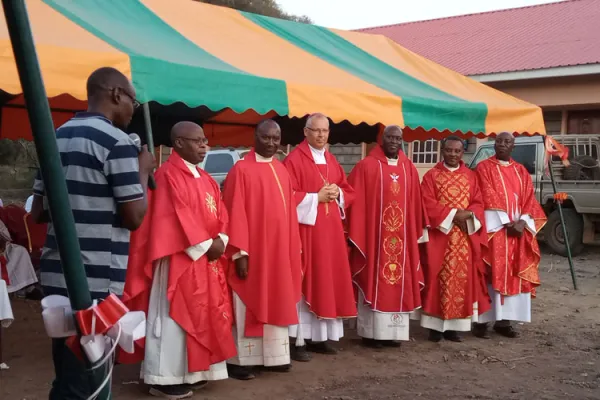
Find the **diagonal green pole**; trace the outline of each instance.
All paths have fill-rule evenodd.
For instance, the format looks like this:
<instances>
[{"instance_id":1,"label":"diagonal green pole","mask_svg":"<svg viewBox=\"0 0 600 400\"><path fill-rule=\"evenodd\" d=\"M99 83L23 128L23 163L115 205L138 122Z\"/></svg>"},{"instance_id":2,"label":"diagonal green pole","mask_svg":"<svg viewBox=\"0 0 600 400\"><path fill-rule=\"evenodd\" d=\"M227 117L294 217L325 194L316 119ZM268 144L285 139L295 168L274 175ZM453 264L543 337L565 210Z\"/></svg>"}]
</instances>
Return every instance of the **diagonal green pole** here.
<instances>
[{"instance_id":1,"label":"diagonal green pole","mask_svg":"<svg viewBox=\"0 0 600 400\"><path fill-rule=\"evenodd\" d=\"M575 290L577 290L576 274L575 273L572 255L568 237L568 234L564 220L562 205L561 201L555 200L558 210L561 222L567 254L573 285ZM555 180L554 175L552 163L552 157L548 156L549 173L553 189L554 194L557 195L557 189Z\"/></svg>"},{"instance_id":2,"label":"diagonal green pole","mask_svg":"<svg viewBox=\"0 0 600 400\"><path fill-rule=\"evenodd\" d=\"M84 310L93 305L82 260L75 224L68 197L68 192L57 145L51 113L35 49L29 20L24 0L2 0L2 4L28 112L33 136L52 220L61 222L53 224L65 280L71 304L73 310ZM106 376L99 367L90 379L93 384L99 385ZM110 387L107 387L97 398L102 400L110 398Z\"/></svg>"},{"instance_id":3,"label":"diagonal green pole","mask_svg":"<svg viewBox=\"0 0 600 400\"><path fill-rule=\"evenodd\" d=\"M142 105L143 109L143 113L145 129L146 133L146 142L148 147L148 151L153 155L155 155L155 149L154 145L152 127L150 111L149 106L149 102L147 102Z\"/></svg>"}]
</instances>

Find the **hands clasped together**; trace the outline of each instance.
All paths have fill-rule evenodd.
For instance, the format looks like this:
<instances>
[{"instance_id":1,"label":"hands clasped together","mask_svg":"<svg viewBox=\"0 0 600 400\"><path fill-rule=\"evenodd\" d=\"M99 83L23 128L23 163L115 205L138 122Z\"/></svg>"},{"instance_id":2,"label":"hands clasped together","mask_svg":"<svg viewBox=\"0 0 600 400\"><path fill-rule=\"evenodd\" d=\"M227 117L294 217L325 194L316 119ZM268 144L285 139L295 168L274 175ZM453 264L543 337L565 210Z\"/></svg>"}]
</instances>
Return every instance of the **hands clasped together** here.
<instances>
[{"instance_id":1,"label":"hands clasped together","mask_svg":"<svg viewBox=\"0 0 600 400\"><path fill-rule=\"evenodd\" d=\"M334 201L339 198L340 194L340 188L335 184L329 184L322 187L318 193L318 197L319 203L328 203Z\"/></svg>"},{"instance_id":2,"label":"hands clasped together","mask_svg":"<svg viewBox=\"0 0 600 400\"><path fill-rule=\"evenodd\" d=\"M468 228L467 221L471 218L473 217L473 212L466 210L458 210L455 215L453 219L453 223L457 225L462 232L468 233Z\"/></svg>"},{"instance_id":3,"label":"hands clasped together","mask_svg":"<svg viewBox=\"0 0 600 400\"><path fill-rule=\"evenodd\" d=\"M509 223L505 225L505 226L507 230L507 235L510 237L515 237L519 238L522 237L525 229L526 225L525 221L521 220L518 221Z\"/></svg>"}]
</instances>

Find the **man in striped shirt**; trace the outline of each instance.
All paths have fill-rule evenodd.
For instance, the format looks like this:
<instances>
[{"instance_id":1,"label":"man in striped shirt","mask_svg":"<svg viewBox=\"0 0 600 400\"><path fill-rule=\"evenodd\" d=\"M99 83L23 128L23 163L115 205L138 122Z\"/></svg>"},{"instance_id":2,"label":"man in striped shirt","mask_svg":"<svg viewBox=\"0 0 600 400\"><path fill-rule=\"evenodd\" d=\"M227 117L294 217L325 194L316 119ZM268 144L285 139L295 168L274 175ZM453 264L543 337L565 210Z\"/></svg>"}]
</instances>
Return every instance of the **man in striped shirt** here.
<instances>
[{"instance_id":1,"label":"man in striped shirt","mask_svg":"<svg viewBox=\"0 0 600 400\"><path fill-rule=\"evenodd\" d=\"M112 68L100 68L90 75L87 83L88 111L77 115L57 130L57 142L60 154L89 288L93 299L103 299L111 293L122 295L128 258L130 232L141 226L146 210L146 196L148 176L154 167L154 159L146 148L140 150L124 131L130 122L135 109L139 104L135 99L135 91L130 81L120 72ZM32 214L37 223L49 222L47 240L41 256L41 282L45 295L58 294L68 296L53 225L44 200L44 185L38 172L34 185L34 199L32 207ZM83 372L83 366L65 345L65 339L53 339L53 354L56 376L49 399L86 399L96 388L89 387L89 381Z\"/></svg>"}]
</instances>

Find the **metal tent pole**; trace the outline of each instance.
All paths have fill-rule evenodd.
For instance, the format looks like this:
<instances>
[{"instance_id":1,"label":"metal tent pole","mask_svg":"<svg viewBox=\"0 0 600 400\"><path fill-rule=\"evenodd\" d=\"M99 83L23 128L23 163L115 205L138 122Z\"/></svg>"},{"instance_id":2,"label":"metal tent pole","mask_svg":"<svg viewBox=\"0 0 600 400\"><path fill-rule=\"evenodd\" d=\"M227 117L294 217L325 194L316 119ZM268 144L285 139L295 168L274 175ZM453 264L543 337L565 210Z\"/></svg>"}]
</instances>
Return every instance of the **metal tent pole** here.
<instances>
[{"instance_id":1,"label":"metal tent pole","mask_svg":"<svg viewBox=\"0 0 600 400\"><path fill-rule=\"evenodd\" d=\"M573 285L575 290L577 290L576 274L575 273L572 255L568 237L568 234L564 220L562 205L561 201L555 200L557 205L561 222L567 254ZM554 194L557 195L557 189L555 180L554 175L552 163L552 158L549 154L548 158L549 172Z\"/></svg>"},{"instance_id":2,"label":"metal tent pole","mask_svg":"<svg viewBox=\"0 0 600 400\"><path fill-rule=\"evenodd\" d=\"M155 151L153 139L153 136L149 104L148 102L143 104L143 114L146 133L146 142L148 147L148 151L153 155L155 155Z\"/></svg>"},{"instance_id":3,"label":"metal tent pole","mask_svg":"<svg viewBox=\"0 0 600 400\"><path fill-rule=\"evenodd\" d=\"M49 207L52 220L61 222L54 224L55 234L66 284L71 304L73 310L84 310L93 305L83 264L73 215L69 202L67 188L56 140L51 113L35 49L30 24L24 0L2 0L5 17L29 117ZM93 384L99 384L106 376L99 367L91 378ZM103 400L110 398L110 386L97 397Z\"/></svg>"}]
</instances>

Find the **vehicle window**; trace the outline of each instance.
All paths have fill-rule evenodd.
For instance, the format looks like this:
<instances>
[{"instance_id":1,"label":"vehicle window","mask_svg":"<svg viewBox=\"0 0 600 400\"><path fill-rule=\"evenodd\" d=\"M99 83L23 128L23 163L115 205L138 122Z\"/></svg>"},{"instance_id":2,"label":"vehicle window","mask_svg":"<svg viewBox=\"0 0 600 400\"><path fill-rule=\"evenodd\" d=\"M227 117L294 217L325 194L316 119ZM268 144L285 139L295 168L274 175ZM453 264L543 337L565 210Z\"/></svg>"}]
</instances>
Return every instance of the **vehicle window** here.
<instances>
[{"instance_id":1,"label":"vehicle window","mask_svg":"<svg viewBox=\"0 0 600 400\"><path fill-rule=\"evenodd\" d=\"M482 161L487 159L495 154L494 148L491 146L486 146L484 147L480 147L480 148L473 159L470 166L471 169L475 169L478 164Z\"/></svg>"},{"instance_id":2,"label":"vehicle window","mask_svg":"<svg viewBox=\"0 0 600 400\"><path fill-rule=\"evenodd\" d=\"M233 167L234 163L233 157L229 154L224 153L220 154L212 154L208 153L204 168L205 171L210 174L219 173L226 173Z\"/></svg>"},{"instance_id":3,"label":"vehicle window","mask_svg":"<svg viewBox=\"0 0 600 400\"><path fill-rule=\"evenodd\" d=\"M517 144L514 149L512 154L512 158L517 162L525 166L525 167L530 174L535 174L536 144L519 145Z\"/></svg>"},{"instance_id":4,"label":"vehicle window","mask_svg":"<svg viewBox=\"0 0 600 400\"><path fill-rule=\"evenodd\" d=\"M535 174L536 148L536 144L519 145L518 143L513 150L512 157L516 162L523 164L530 174ZM474 158L471 163L470 168L473 169L482 161L494 155L495 153L493 146L487 146L485 147L481 147Z\"/></svg>"}]
</instances>

